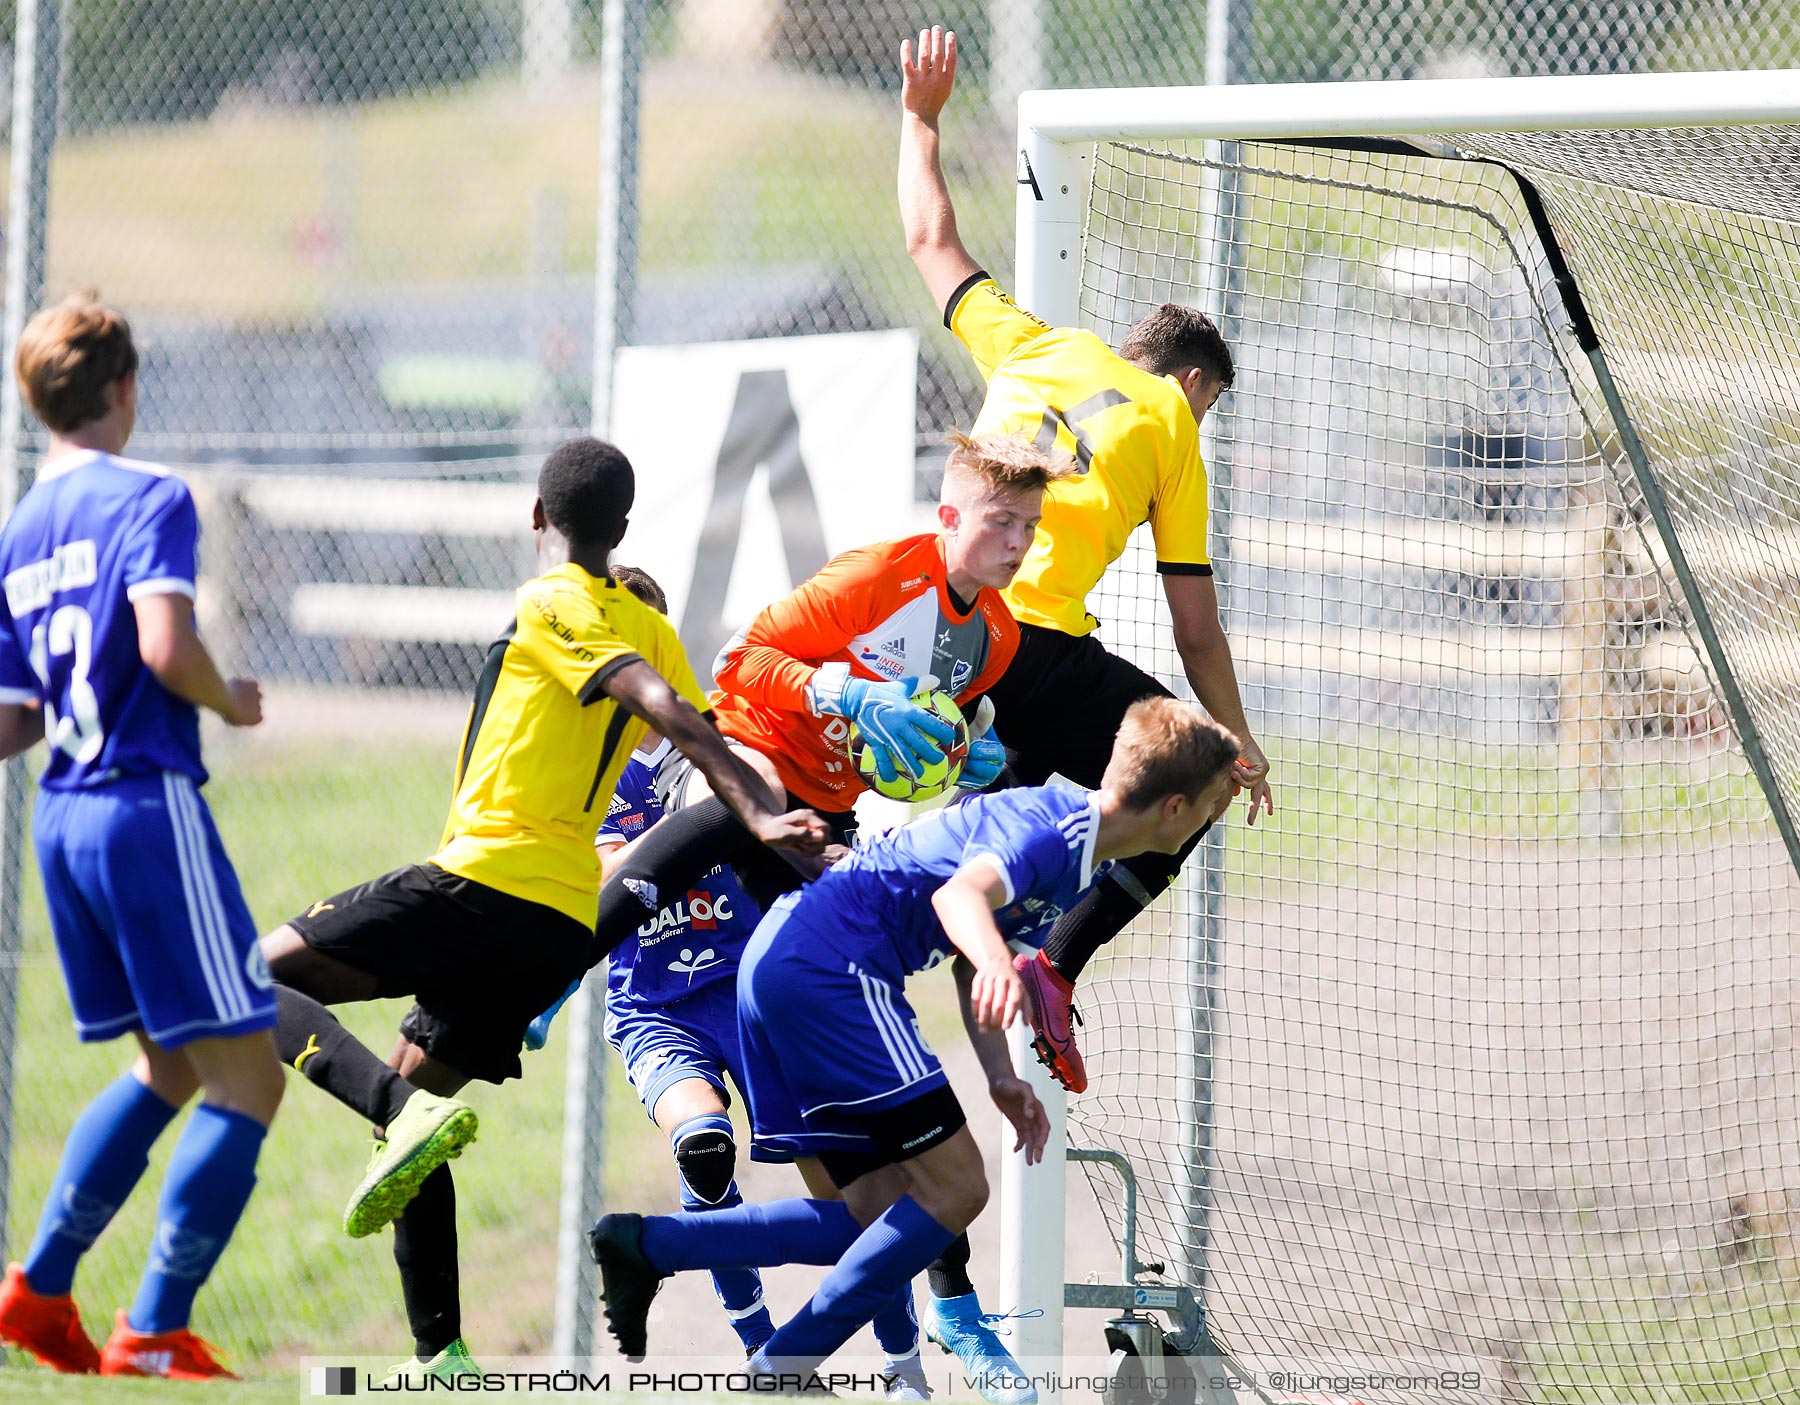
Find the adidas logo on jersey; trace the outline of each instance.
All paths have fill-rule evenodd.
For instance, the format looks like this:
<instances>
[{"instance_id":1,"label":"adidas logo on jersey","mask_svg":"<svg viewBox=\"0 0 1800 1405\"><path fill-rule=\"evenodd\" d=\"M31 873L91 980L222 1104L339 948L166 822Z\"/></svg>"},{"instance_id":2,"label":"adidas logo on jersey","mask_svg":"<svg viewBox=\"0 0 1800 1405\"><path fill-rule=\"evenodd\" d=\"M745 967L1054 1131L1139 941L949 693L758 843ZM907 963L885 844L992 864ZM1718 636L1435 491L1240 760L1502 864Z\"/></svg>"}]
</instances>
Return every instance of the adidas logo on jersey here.
<instances>
[{"instance_id":1,"label":"adidas logo on jersey","mask_svg":"<svg viewBox=\"0 0 1800 1405\"><path fill-rule=\"evenodd\" d=\"M885 642L879 646L883 652L896 655L904 655L907 651L907 641L904 635Z\"/></svg>"},{"instance_id":2,"label":"adidas logo on jersey","mask_svg":"<svg viewBox=\"0 0 1800 1405\"><path fill-rule=\"evenodd\" d=\"M622 795L615 793L609 805L607 813L609 819L629 809L630 805L626 798Z\"/></svg>"}]
</instances>

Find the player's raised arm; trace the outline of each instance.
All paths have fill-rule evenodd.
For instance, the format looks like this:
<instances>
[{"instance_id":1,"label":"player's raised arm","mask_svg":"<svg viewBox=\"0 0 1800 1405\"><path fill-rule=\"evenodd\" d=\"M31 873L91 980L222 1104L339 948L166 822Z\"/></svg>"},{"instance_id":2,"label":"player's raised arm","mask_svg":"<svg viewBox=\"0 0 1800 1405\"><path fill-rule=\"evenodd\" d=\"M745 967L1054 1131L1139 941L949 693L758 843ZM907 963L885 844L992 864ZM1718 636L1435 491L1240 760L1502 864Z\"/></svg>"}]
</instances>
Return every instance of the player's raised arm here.
<instances>
[{"instance_id":1,"label":"player's raised arm","mask_svg":"<svg viewBox=\"0 0 1800 1405\"><path fill-rule=\"evenodd\" d=\"M716 795L761 842L770 847L804 855L818 855L829 840L825 824L809 809L780 813L763 780L728 747L714 726L647 664L639 660L609 673L603 685L607 694L666 738L703 772Z\"/></svg>"},{"instance_id":2,"label":"player's raised arm","mask_svg":"<svg viewBox=\"0 0 1800 1405\"><path fill-rule=\"evenodd\" d=\"M917 41L907 40L901 45L902 117L898 173L899 203L906 245L939 310L945 309L955 291L981 270L960 239L953 205L941 164L938 119L953 90L957 60L957 46L955 34L937 26L920 31Z\"/></svg>"}]
</instances>

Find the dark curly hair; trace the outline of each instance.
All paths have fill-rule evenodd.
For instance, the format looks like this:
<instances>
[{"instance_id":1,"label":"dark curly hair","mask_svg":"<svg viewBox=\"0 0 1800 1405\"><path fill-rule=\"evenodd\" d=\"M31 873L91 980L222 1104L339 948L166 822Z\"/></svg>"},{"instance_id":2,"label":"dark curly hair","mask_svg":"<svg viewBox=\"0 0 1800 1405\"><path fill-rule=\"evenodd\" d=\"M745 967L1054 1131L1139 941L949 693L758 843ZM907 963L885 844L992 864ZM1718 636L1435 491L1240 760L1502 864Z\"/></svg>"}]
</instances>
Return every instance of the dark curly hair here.
<instances>
[{"instance_id":1,"label":"dark curly hair","mask_svg":"<svg viewBox=\"0 0 1800 1405\"><path fill-rule=\"evenodd\" d=\"M548 523L570 541L609 548L620 540L634 499L635 483L633 468L624 453L615 446L590 436L569 441L552 452L543 464L538 479L538 491Z\"/></svg>"}]
</instances>

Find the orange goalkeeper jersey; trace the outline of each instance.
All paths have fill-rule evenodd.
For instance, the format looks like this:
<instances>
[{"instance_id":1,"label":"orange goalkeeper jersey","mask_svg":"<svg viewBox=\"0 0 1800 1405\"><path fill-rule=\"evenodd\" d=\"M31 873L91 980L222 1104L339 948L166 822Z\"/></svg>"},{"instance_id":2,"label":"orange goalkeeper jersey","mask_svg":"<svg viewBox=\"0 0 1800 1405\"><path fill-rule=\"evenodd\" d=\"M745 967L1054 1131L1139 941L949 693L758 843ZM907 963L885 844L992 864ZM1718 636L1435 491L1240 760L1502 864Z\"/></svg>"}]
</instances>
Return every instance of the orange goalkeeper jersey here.
<instances>
[{"instance_id":1,"label":"orange goalkeeper jersey","mask_svg":"<svg viewBox=\"0 0 1800 1405\"><path fill-rule=\"evenodd\" d=\"M846 551L785 598L763 610L723 651L716 673L715 716L723 733L771 757L789 791L808 804L828 811L848 811L865 785L848 758L849 720L811 712L806 689L819 665L846 662L854 676L885 681L934 675L965 709L1005 671L1018 647L1018 628L997 590L983 588L967 612L959 610L948 588L941 541L935 532Z\"/></svg>"}]
</instances>

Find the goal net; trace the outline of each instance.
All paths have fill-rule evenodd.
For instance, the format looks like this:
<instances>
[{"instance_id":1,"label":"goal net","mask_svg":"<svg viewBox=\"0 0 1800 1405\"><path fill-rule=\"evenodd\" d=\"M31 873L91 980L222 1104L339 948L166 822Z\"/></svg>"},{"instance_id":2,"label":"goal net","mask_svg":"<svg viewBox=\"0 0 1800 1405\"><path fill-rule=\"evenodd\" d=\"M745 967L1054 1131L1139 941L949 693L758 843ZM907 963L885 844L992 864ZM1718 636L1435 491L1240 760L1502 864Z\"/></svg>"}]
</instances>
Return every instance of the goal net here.
<instances>
[{"instance_id":1,"label":"goal net","mask_svg":"<svg viewBox=\"0 0 1800 1405\"><path fill-rule=\"evenodd\" d=\"M1277 815L1246 828L1240 805L1175 893L1095 960L1078 991L1092 1090L1068 1103L1069 1144L1124 1151L1139 1174L1138 1254L1201 1293L1211 1336L1241 1363L1302 1386L1361 1371L1357 1401L1778 1402L1800 1397L1800 930L1789 812L1800 807L1800 128L1778 122L1624 130L1460 131L1338 142L1114 137L1071 147L1086 192L1076 257L1080 321L1111 340L1164 300L1207 307L1234 346L1239 379L1207 425L1218 587L1248 709L1272 762ZM1147 538L1111 574L1096 605L1104 642L1182 687ZM1103 1169L1089 1179L1117 1227L1117 1178Z\"/></svg>"}]
</instances>

